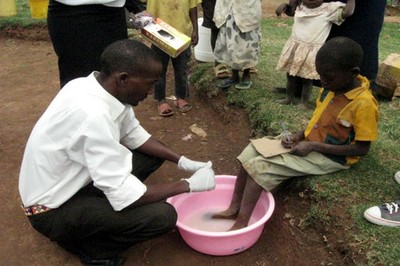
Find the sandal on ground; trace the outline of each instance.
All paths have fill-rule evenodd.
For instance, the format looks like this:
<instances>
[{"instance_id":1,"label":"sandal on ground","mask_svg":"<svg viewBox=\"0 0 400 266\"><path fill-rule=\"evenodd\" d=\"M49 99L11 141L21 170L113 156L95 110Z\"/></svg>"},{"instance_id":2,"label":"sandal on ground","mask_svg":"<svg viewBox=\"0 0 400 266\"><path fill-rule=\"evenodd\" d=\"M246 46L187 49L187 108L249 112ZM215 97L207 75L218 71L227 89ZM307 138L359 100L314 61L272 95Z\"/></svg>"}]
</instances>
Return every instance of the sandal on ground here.
<instances>
[{"instance_id":1,"label":"sandal on ground","mask_svg":"<svg viewBox=\"0 0 400 266\"><path fill-rule=\"evenodd\" d=\"M238 83L238 81L231 78L226 78L228 79L224 79L222 82L221 81L218 85L219 88L224 89L229 88L229 87Z\"/></svg>"},{"instance_id":2,"label":"sandal on ground","mask_svg":"<svg viewBox=\"0 0 400 266\"><path fill-rule=\"evenodd\" d=\"M258 72L258 69L255 67L250 67L250 73L255 74L259 73Z\"/></svg>"},{"instance_id":3,"label":"sandal on ground","mask_svg":"<svg viewBox=\"0 0 400 266\"><path fill-rule=\"evenodd\" d=\"M257 74L258 73L258 69L254 66L255 67L250 67L249 69L249 73L253 74ZM240 70L242 71L245 69Z\"/></svg>"},{"instance_id":4,"label":"sandal on ground","mask_svg":"<svg viewBox=\"0 0 400 266\"><path fill-rule=\"evenodd\" d=\"M214 73L217 78L226 78L231 76L231 72L227 65L223 64L218 64L218 65L214 67Z\"/></svg>"},{"instance_id":5,"label":"sandal on ground","mask_svg":"<svg viewBox=\"0 0 400 266\"><path fill-rule=\"evenodd\" d=\"M236 89L245 90L250 88L252 84L252 81L250 80L244 80L246 81L241 81L239 84L235 85L235 87Z\"/></svg>"},{"instance_id":6,"label":"sandal on ground","mask_svg":"<svg viewBox=\"0 0 400 266\"><path fill-rule=\"evenodd\" d=\"M158 108L158 112L160 116L165 117L172 116L174 113L168 103L164 102L164 103L159 104Z\"/></svg>"},{"instance_id":7,"label":"sandal on ground","mask_svg":"<svg viewBox=\"0 0 400 266\"><path fill-rule=\"evenodd\" d=\"M174 102L175 105L181 113L185 113L191 110L192 108L192 107L186 100L182 99L178 99L175 101Z\"/></svg>"}]
</instances>

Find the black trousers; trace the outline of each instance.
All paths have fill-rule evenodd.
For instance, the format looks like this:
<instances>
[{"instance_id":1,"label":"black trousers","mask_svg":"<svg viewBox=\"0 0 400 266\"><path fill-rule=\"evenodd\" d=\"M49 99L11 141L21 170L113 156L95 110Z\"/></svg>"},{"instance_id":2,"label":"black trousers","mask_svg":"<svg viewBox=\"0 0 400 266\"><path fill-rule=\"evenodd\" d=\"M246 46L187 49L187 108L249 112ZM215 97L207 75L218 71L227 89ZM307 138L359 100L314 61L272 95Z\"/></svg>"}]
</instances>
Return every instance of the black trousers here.
<instances>
[{"instance_id":1,"label":"black trousers","mask_svg":"<svg viewBox=\"0 0 400 266\"><path fill-rule=\"evenodd\" d=\"M189 97L188 69L188 64L190 60L191 54L191 48L189 47L175 58L173 58L153 44L151 47L158 55L161 60L162 64L162 73L161 77L158 82L154 86L154 99L161 101L165 99L166 95L167 70L168 70L169 63L171 60L174 71L175 92L175 96L178 98L185 99Z\"/></svg>"},{"instance_id":2,"label":"black trousers","mask_svg":"<svg viewBox=\"0 0 400 266\"><path fill-rule=\"evenodd\" d=\"M58 208L39 214L29 216L29 220L35 229L65 249L77 255L83 260L111 258L135 244L163 234L173 229L176 225L177 215L174 207L165 202L158 202L137 207L128 207L120 211L114 211L103 192L96 188L91 183L79 191L70 199ZM133 173L143 181L155 170L159 167L164 161L133 151Z\"/></svg>"},{"instance_id":3,"label":"black trousers","mask_svg":"<svg viewBox=\"0 0 400 266\"><path fill-rule=\"evenodd\" d=\"M103 5L93 5L71 6L65 5L53 0L50 0L48 10L47 24L52 43L55 51L58 57L58 63L61 88L69 81L76 78L86 76L95 70L100 70L99 60L104 48L115 41L128 38L127 33L127 28L124 8L107 7Z\"/></svg>"}]
</instances>

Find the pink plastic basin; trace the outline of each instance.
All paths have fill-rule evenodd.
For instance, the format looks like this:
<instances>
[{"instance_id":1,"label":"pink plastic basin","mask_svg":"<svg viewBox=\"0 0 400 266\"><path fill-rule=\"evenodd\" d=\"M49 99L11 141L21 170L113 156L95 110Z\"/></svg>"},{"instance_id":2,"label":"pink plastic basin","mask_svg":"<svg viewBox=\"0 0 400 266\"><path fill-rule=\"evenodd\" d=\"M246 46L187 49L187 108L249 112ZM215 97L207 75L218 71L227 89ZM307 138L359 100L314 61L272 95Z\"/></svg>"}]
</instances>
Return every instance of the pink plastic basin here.
<instances>
[{"instance_id":1,"label":"pink plastic basin","mask_svg":"<svg viewBox=\"0 0 400 266\"><path fill-rule=\"evenodd\" d=\"M219 256L232 255L243 251L251 247L259 238L263 231L265 224L274 211L275 203L271 193L264 190L254 210L248 226L239 230L227 231L233 223L233 220L215 219L210 218L210 214L226 209L229 205L233 192L236 176L224 175L220 175L216 177L216 188L212 191L197 193L189 193L181 194L170 198L166 201L174 206L178 214L177 227L183 240L192 248L202 253ZM212 227L201 228L200 224L205 223L201 226L217 224L222 222L227 224L220 225L216 228ZM197 218L198 224L195 223Z\"/></svg>"}]
</instances>

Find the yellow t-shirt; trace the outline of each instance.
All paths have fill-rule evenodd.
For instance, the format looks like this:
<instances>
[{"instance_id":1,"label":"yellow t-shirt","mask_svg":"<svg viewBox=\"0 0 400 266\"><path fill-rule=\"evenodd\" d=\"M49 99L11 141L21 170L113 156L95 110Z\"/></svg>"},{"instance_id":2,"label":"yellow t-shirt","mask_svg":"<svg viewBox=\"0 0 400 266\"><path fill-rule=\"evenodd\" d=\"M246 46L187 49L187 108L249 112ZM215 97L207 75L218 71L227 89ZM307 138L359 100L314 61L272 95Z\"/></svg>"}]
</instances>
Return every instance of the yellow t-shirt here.
<instances>
[{"instance_id":1,"label":"yellow t-shirt","mask_svg":"<svg viewBox=\"0 0 400 266\"><path fill-rule=\"evenodd\" d=\"M179 31L185 34L190 37L192 33L193 29L192 23L190 19L189 13L190 9L197 7L197 5L201 3L201 0L147 0L147 11L154 16L161 19L175 28Z\"/></svg>"},{"instance_id":2,"label":"yellow t-shirt","mask_svg":"<svg viewBox=\"0 0 400 266\"><path fill-rule=\"evenodd\" d=\"M349 91L343 95L335 96L334 92L321 89L321 90L314 113L305 131L306 140L339 145L348 145L358 141L373 141L377 140L378 134L378 106L376 101L369 89L369 81L364 77L359 75L357 78L361 82L361 86ZM359 156L347 156L349 157L325 155L333 160L343 164L350 165L359 161Z\"/></svg>"}]
</instances>

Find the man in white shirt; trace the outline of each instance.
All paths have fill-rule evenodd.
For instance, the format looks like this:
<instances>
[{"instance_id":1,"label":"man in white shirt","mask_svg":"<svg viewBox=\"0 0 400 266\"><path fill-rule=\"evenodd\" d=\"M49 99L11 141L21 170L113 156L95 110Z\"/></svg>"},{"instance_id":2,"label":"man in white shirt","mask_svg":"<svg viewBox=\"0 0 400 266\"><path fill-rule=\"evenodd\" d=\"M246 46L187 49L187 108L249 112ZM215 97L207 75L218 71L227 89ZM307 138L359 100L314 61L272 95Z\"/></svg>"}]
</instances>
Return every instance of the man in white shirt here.
<instances>
[{"instance_id":1,"label":"man in white shirt","mask_svg":"<svg viewBox=\"0 0 400 266\"><path fill-rule=\"evenodd\" d=\"M155 139L141 126L136 118L132 108L145 98L161 75L162 66L157 56L145 45L135 40L120 40L107 47L101 56L101 71L92 73L87 77L76 79L68 83L58 94L34 127L27 144L20 172L19 188L24 210L34 228L44 235L64 248L78 255L85 265L120 265L124 261L117 254L136 243L162 234L174 228L177 218L175 209L163 200L179 193L213 190L215 186L214 173L211 167L211 162L204 163L190 160L176 153ZM166 184L146 185L142 182L166 160L177 163L178 168L194 173L190 178Z\"/></svg>"}]
</instances>

